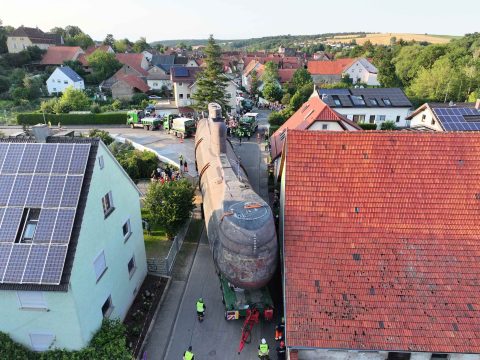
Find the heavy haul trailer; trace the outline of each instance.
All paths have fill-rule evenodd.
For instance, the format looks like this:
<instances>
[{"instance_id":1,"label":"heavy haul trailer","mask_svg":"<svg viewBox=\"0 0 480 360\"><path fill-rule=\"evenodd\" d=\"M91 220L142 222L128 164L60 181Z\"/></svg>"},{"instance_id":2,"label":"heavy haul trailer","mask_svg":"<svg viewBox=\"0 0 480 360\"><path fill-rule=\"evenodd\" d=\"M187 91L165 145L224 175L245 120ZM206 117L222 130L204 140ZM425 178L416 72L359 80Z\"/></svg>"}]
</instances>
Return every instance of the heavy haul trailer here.
<instances>
[{"instance_id":1,"label":"heavy haul trailer","mask_svg":"<svg viewBox=\"0 0 480 360\"><path fill-rule=\"evenodd\" d=\"M273 317L273 304L267 285L274 273L277 265L278 248L275 227L272 212L268 204L252 189L247 177L230 143L226 141L226 127L221 114L221 107L217 104L209 104L209 118L199 120L195 137L195 154L196 164L199 174L199 184L203 199L203 207L209 244L217 271L220 275L220 280L225 306L225 318L229 320L245 318L238 352L243 349L244 344L249 342L251 330L261 317L271 321Z\"/></svg>"}]
</instances>

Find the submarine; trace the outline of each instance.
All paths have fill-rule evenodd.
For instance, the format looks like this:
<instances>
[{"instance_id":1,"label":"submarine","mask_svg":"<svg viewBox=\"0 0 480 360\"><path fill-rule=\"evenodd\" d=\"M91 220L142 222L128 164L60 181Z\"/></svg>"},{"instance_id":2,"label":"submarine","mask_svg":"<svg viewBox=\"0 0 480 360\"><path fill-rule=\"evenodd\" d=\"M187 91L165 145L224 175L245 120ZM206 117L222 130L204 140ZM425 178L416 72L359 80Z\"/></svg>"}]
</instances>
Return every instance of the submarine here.
<instances>
[{"instance_id":1,"label":"submarine","mask_svg":"<svg viewBox=\"0 0 480 360\"><path fill-rule=\"evenodd\" d=\"M278 247L274 219L270 206L253 190L248 180L247 175L226 136L227 132L220 105L211 102L208 106L208 117L198 121L195 139L195 156L199 177L199 185L203 198L203 208L208 239L214 262L217 269L233 286L243 289L258 289L267 285L276 270L278 254Z\"/></svg>"}]
</instances>

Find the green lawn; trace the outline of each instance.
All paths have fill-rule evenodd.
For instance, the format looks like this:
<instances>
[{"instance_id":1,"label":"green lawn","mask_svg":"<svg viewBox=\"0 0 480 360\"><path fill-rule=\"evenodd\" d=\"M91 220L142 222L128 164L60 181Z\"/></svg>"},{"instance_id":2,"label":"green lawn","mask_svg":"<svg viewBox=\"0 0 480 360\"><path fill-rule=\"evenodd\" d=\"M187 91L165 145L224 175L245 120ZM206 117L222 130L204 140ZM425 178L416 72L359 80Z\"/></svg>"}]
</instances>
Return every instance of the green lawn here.
<instances>
[{"instance_id":1,"label":"green lawn","mask_svg":"<svg viewBox=\"0 0 480 360\"><path fill-rule=\"evenodd\" d=\"M151 232L150 236L144 229L144 239L147 258L155 257L160 258L164 257L167 255L171 245L171 241L168 240L164 229L160 226L151 224ZM147 213L142 209L142 217L148 221L149 217Z\"/></svg>"}]
</instances>

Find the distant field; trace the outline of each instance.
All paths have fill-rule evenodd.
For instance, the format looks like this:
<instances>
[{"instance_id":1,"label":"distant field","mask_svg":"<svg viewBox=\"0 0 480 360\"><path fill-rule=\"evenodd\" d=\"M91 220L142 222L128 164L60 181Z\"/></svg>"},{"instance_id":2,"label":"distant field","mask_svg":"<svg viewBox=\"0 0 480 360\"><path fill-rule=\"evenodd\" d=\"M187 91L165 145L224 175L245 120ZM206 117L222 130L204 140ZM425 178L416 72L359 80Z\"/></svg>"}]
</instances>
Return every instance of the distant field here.
<instances>
[{"instance_id":1,"label":"distant field","mask_svg":"<svg viewBox=\"0 0 480 360\"><path fill-rule=\"evenodd\" d=\"M337 42L348 43L354 39L357 44L361 45L368 40L373 44L378 45L386 45L390 44L390 39L395 36L397 40L402 39L406 41L414 40L420 42L424 41L426 42L438 44L448 43L452 39L456 38L455 36L443 35L416 34L400 33L374 33L372 34L367 34L366 37L359 37L359 35L342 35L327 39L327 42Z\"/></svg>"}]
</instances>

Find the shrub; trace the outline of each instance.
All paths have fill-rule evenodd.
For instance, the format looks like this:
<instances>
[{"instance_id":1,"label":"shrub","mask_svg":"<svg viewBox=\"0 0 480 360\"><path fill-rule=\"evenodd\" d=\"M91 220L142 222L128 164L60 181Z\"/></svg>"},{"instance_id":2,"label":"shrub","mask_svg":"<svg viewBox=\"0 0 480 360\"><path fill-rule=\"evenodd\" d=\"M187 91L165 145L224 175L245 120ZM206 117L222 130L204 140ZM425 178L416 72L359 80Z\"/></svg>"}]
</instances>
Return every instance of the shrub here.
<instances>
[{"instance_id":1,"label":"shrub","mask_svg":"<svg viewBox=\"0 0 480 360\"><path fill-rule=\"evenodd\" d=\"M376 124L364 123L360 123L356 125L360 126L363 130L375 130L377 129L377 125Z\"/></svg>"},{"instance_id":2,"label":"shrub","mask_svg":"<svg viewBox=\"0 0 480 360\"><path fill-rule=\"evenodd\" d=\"M91 137L96 137L101 139L104 143L107 146L113 142L114 140L107 131L103 130L95 129L91 129L89 132L88 136Z\"/></svg>"},{"instance_id":3,"label":"shrub","mask_svg":"<svg viewBox=\"0 0 480 360\"><path fill-rule=\"evenodd\" d=\"M45 119L47 123L50 122L54 124L60 123L64 125L94 125L117 124L126 124L127 117L126 113L103 113L101 114L45 114ZM35 125L39 123L44 123L43 113L19 113L17 116L17 124L22 125Z\"/></svg>"}]
</instances>

